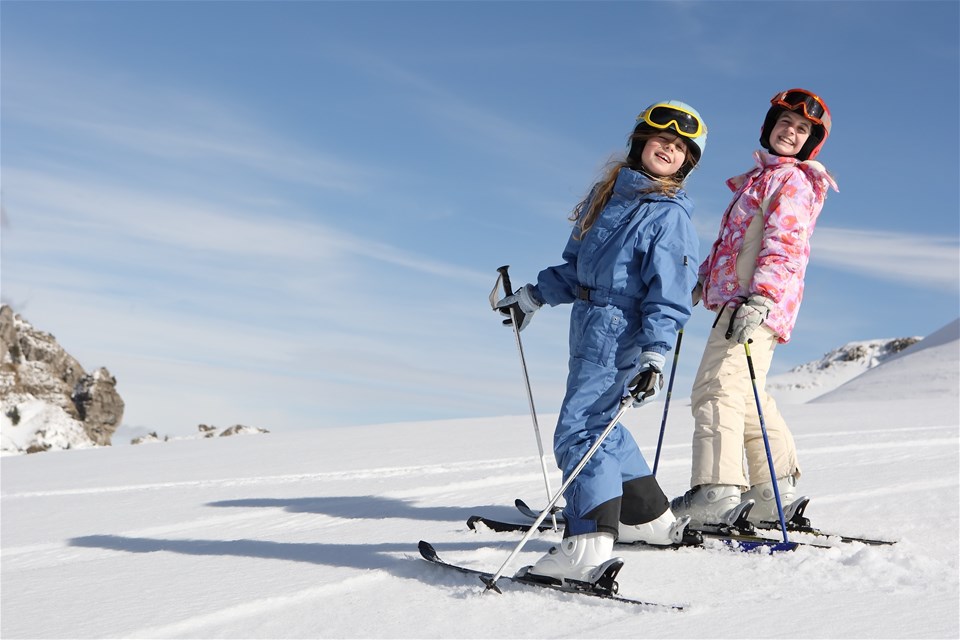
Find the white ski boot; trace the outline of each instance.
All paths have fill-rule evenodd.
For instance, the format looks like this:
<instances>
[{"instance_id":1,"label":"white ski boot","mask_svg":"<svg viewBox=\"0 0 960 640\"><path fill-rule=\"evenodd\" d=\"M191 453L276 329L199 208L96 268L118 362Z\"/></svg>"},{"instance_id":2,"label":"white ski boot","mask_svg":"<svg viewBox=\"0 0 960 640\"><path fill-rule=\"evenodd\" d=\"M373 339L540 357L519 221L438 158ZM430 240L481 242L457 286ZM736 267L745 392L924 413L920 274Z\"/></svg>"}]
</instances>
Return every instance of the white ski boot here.
<instances>
[{"instance_id":1,"label":"white ski boot","mask_svg":"<svg viewBox=\"0 0 960 640\"><path fill-rule=\"evenodd\" d=\"M755 524L762 522L772 522L779 523L779 515L772 482L768 481L751 486L749 491L743 494L742 499L753 499L755 504L748 514L748 519ZM778 478L778 488L786 520L789 520L793 512L790 508L796 499L796 490L797 480L794 475Z\"/></svg>"},{"instance_id":2,"label":"white ski boot","mask_svg":"<svg viewBox=\"0 0 960 640\"><path fill-rule=\"evenodd\" d=\"M614 540L613 534L604 532L596 532L564 538L559 545L553 547L533 565L520 572L530 576L554 578L562 582L564 579L585 582L595 582L600 576L595 574L598 569L605 568L607 562L611 559Z\"/></svg>"},{"instance_id":3,"label":"white ski boot","mask_svg":"<svg viewBox=\"0 0 960 640\"><path fill-rule=\"evenodd\" d=\"M690 526L700 527L706 524L723 525L733 525L752 509L753 500L741 500L740 487L735 485L708 484L698 486L671 501L671 509L677 517L690 516Z\"/></svg>"},{"instance_id":4,"label":"white ski boot","mask_svg":"<svg viewBox=\"0 0 960 640\"><path fill-rule=\"evenodd\" d=\"M667 546L678 545L683 542L685 530L690 521L689 515L677 518L669 507L659 518L650 522L636 525L619 524L619 540L623 543L642 543L655 546Z\"/></svg>"}]
</instances>

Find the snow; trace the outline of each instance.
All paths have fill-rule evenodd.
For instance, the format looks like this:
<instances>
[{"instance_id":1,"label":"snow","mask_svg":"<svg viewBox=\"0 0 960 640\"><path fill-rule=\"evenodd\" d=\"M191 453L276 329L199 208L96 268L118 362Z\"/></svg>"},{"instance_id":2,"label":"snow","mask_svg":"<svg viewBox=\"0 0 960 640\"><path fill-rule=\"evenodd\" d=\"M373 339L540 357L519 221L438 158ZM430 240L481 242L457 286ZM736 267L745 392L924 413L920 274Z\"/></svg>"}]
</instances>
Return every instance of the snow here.
<instances>
[{"instance_id":1,"label":"snow","mask_svg":"<svg viewBox=\"0 0 960 640\"><path fill-rule=\"evenodd\" d=\"M472 513L515 520L514 497L541 506L546 500L530 415L263 434L249 437L172 440L158 445L78 449L2 458L0 636L7 638L188 638L713 637L957 638L960 634L958 532L960 525L960 423L957 331L954 324L807 404L781 404L797 440L803 471L801 492L814 498L807 513L819 527L899 541L888 548L849 544L773 555L747 554L718 548L670 550L617 549L627 562L619 580L623 596L688 605L684 612L654 611L504 584L504 595L485 592L477 579L437 568L418 558L417 542L425 538L446 559L492 572L500 568L522 535L469 531L464 523ZM685 390L674 390L658 475L669 496L687 489L691 422ZM652 462L662 416L662 404L629 411L624 420ZM533 536L508 571L532 562L559 538L555 533ZM555 414L541 414L538 419L547 444ZM561 482L551 463L553 488Z\"/></svg>"},{"instance_id":2,"label":"snow","mask_svg":"<svg viewBox=\"0 0 960 640\"><path fill-rule=\"evenodd\" d=\"M72 417L61 407L33 397L10 398L9 405L17 408L16 421L5 411L0 413L0 456L19 454L35 443L57 449L66 449L87 448L96 446L86 433L81 422Z\"/></svg>"}]
</instances>

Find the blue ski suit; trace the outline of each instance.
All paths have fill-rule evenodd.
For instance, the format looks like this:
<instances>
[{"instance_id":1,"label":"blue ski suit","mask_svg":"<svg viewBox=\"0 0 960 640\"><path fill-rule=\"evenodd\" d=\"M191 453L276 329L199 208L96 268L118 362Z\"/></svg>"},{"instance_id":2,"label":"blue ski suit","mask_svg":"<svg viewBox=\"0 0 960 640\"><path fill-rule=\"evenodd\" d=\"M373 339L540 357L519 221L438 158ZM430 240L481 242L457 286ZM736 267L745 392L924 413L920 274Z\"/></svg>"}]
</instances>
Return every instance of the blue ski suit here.
<instances>
[{"instance_id":1,"label":"blue ski suit","mask_svg":"<svg viewBox=\"0 0 960 640\"><path fill-rule=\"evenodd\" d=\"M665 354L675 343L677 334L692 314L691 293L697 282L699 243L690 218L694 204L682 189L675 197L641 192L653 185L650 177L625 167L620 170L610 199L590 229L580 238L576 225L562 255L564 263L540 271L534 295L551 306L572 302L569 337L569 369L564 398L554 436L554 453L565 480L612 419L638 369L639 357L644 350ZM654 502L667 503L631 433L619 423L565 493L566 537L610 529L616 535L617 517L631 525L657 518L666 511L666 506L652 507L657 513L629 521L620 516L620 508L626 513L631 495L624 493L628 482L646 478L657 488ZM597 517L598 508L609 502L605 517Z\"/></svg>"}]
</instances>

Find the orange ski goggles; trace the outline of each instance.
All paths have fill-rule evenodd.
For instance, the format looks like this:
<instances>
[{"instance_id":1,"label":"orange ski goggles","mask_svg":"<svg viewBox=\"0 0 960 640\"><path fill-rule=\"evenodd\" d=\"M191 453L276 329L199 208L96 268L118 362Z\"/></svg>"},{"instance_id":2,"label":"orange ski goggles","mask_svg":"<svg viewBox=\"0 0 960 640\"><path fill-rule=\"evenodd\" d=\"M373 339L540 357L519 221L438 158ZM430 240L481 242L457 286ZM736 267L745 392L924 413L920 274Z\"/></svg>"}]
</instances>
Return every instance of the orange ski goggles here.
<instances>
[{"instance_id":1,"label":"orange ski goggles","mask_svg":"<svg viewBox=\"0 0 960 640\"><path fill-rule=\"evenodd\" d=\"M783 107L789 110L794 111L802 108L804 117L818 125L823 125L825 120L829 121L830 116L825 104L819 96L803 89L793 89L776 94L771 100L771 104Z\"/></svg>"}]
</instances>

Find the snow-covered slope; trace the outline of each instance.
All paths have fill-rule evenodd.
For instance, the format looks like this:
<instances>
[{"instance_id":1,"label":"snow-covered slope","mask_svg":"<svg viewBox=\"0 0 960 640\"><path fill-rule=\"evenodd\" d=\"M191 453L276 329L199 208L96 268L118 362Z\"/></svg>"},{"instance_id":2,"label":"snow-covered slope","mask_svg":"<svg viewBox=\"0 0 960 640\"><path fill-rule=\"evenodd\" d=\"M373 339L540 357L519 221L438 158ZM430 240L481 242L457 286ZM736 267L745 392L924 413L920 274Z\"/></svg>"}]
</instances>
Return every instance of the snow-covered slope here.
<instances>
[{"instance_id":1,"label":"snow-covered slope","mask_svg":"<svg viewBox=\"0 0 960 640\"><path fill-rule=\"evenodd\" d=\"M909 338L882 339L852 342L831 351L822 358L799 366L783 374L768 377L767 388L775 397L778 403L802 403L818 397L851 380L891 358L920 340L919 336Z\"/></svg>"},{"instance_id":2,"label":"snow-covered slope","mask_svg":"<svg viewBox=\"0 0 960 640\"><path fill-rule=\"evenodd\" d=\"M921 341L895 355L876 368L869 370L831 391L816 398L815 402L833 402L841 400L855 400L860 401L894 399L900 397L900 388L909 388L911 398L915 400L940 397L957 399L960 395L959 379L960 359L960 318L935 332Z\"/></svg>"},{"instance_id":3,"label":"snow-covered slope","mask_svg":"<svg viewBox=\"0 0 960 640\"><path fill-rule=\"evenodd\" d=\"M795 434L803 470L800 490L814 499L806 513L819 527L899 540L891 547L848 545L769 556L738 553L726 549L618 550L627 563L619 578L622 595L688 605L684 613L651 612L590 599L519 588L493 595L473 578L442 570L418 559L417 542L426 538L448 559L491 572L500 569L521 535L469 532L464 521L475 512L503 519L518 517L511 504L516 496L541 505L546 498L529 415L271 434L255 438L217 438L175 441L159 446L119 446L4 458L0 467L2 495L0 634L3 638L581 638L585 637L712 638L956 638L960 635L958 434L960 426L956 396L928 396L928 377L959 386L956 334L882 363L864 401L850 387L833 401L782 406ZM688 412L671 411L657 478L671 497L687 489L691 427ZM650 459L654 456L663 405L628 411L624 421ZM507 571L534 561L560 538L548 532L531 538ZM547 443L555 416L540 416ZM916 375L917 358L923 358L924 377ZM550 465L554 489L560 476Z\"/></svg>"}]
</instances>

